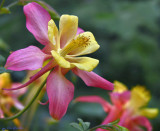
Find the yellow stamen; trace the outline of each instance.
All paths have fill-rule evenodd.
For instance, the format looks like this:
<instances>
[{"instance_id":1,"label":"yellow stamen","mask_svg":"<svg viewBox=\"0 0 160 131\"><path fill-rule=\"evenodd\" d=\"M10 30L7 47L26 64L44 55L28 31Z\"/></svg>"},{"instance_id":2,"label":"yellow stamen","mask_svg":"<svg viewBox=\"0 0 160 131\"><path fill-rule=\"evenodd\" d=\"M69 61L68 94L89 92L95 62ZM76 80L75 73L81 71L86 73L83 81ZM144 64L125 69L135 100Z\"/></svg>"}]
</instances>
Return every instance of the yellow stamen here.
<instances>
[{"instance_id":1,"label":"yellow stamen","mask_svg":"<svg viewBox=\"0 0 160 131\"><path fill-rule=\"evenodd\" d=\"M61 51L60 53L62 57L63 56L64 57L65 56L72 51L79 48L86 48L90 43L90 37L86 37L82 35L81 37L80 35L76 38L71 40L71 42L64 47Z\"/></svg>"}]
</instances>

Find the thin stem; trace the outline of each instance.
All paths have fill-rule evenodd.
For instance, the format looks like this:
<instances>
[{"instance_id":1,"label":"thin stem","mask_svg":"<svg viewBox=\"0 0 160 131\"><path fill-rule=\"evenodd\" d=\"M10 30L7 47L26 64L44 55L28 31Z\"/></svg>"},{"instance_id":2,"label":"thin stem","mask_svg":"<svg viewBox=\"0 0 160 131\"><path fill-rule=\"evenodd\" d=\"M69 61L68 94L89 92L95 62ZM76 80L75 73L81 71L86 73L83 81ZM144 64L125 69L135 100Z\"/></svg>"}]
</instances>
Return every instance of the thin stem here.
<instances>
[{"instance_id":1,"label":"thin stem","mask_svg":"<svg viewBox=\"0 0 160 131\"><path fill-rule=\"evenodd\" d=\"M0 10L2 8L5 1L6 0L2 0L2 1L0 5Z\"/></svg>"},{"instance_id":2,"label":"thin stem","mask_svg":"<svg viewBox=\"0 0 160 131\"><path fill-rule=\"evenodd\" d=\"M18 117L24 113L32 104L38 96L43 87L45 86L46 82L47 79L46 79L39 88L32 100L31 100L25 108L16 114L14 116L0 119L0 121L7 121L12 120Z\"/></svg>"},{"instance_id":3,"label":"thin stem","mask_svg":"<svg viewBox=\"0 0 160 131\"><path fill-rule=\"evenodd\" d=\"M10 8L18 4L20 2L16 1L12 3L7 6L7 8Z\"/></svg>"}]
</instances>

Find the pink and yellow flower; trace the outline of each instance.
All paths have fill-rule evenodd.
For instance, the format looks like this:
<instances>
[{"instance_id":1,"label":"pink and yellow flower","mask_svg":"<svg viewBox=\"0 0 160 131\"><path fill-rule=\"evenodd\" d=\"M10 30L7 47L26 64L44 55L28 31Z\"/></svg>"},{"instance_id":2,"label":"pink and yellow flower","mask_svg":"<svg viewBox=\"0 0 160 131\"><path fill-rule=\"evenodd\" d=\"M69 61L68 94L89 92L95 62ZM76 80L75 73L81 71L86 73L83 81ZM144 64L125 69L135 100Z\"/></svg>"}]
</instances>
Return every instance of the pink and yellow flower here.
<instances>
[{"instance_id":1,"label":"pink and yellow flower","mask_svg":"<svg viewBox=\"0 0 160 131\"><path fill-rule=\"evenodd\" d=\"M28 85L50 70L55 69L51 71L47 79L46 88L49 100L49 111L51 116L55 119L61 119L67 111L68 105L73 98L74 92L74 85L68 80L63 76L70 70L77 75L89 86L97 87L108 90L113 90L113 84L91 71L98 65L99 61L96 59L91 58L82 56L83 55L89 54L96 51L99 47L99 46L91 32L84 32L82 29L78 28L78 17L71 15L61 15L59 23L59 32L56 25L46 10L36 3L32 2L24 6L24 13L26 16L26 26L27 28L41 44L45 46L42 50L34 46L30 46L24 49L21 49L12 53L8 58L5 67L8 69L17 71L26 70L35 70L39 68L43 68L39 72L32 76L28 82L21 86L15 89L18 89L24 87ZM43 67L43 63L48 59L50 60L48 64Z\"/></svg>"},{"instance_id":2,"label":"pink and yellow flower","mask_svg":"<svg viewBox=\"0 0 160 131\"><path fill-rule=\"evenodd\" d=\"M149 108L145 107L149 101L151 97L149 91L148 91L142 86L136 86L130 91L128 91L126 86L123 84L117 81L114 82L115 88L114 90L111 94L110 92L110 96L112 103L113 104L108 103L107 101L102 98L98 96L84 96L76 98L75 101L80 102L88 102L97 103L101 104L105 112L109 114L107 116L105 119L102 123L102 125L107 124L118 119L120 119L120 121L118 124L127 128L131 131L142 131L144 130L140 127L143 127L147 129L147 131L152 131L152 127L148 119L146 118L153 118L157 116L158 114L158 109L156 108ZM97 129L97 131L106 131L103 129Z\"/></svg>"},{"instance_id":3,"label":"pink and yellow flower","mask_svg":"<svg viewBox=\"0 0 160 131\"><path fill-rule=\"evenodd\" d=\"M11 92L11 91L2 90L2 88L4 88L11 89L21 85L20 83L12 83L11 81L10 74L8 73L2 73L4 74L0 74L0 118L4 118L6 116L11 116L13 115L11 111L11 108L15 107L16 109L21 110L22 110L24 106L21 103L18 99L18 97L19 97L25 93L26 91L26 89L22 89L14 91ZM17 126L20 126L20 121L19 123L18 119L15 119L14 122Z\"/></svg>"}]
</instances>

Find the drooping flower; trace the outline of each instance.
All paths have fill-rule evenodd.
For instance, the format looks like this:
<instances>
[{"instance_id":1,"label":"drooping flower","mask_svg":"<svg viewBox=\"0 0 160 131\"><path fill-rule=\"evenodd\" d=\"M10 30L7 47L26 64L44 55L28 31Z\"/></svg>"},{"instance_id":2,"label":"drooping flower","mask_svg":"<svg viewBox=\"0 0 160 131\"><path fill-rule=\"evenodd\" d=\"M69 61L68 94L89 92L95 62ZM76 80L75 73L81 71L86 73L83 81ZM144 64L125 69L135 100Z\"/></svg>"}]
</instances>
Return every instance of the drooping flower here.
<instances>
[{"instance_id":1,"label":"drooping flower","mask_svg":"<svg viewBox=\"0 0 160 131\"><path fill-rule=\"evenodd\" d=\"M82 96L75 99L75 101L80 102L88 102L97 103L101 104L105 112L109 114L107 116L105 119L102 123L102 125L107 124L118 119L120 119L120 121L118 124L127 128L131 131L144 131L143 127L147 129L147 131L152 131L152 127L148 119L146 118L153 118L157 116L158 114L158 109L156 108L149 108L145 107L149 101L150 99L150 93L142 86L136 86L130 91L128 91L126 86L123 84L117 81L114 82L115 88L111 94L110 92L110 98L112 102L112 104L111 104L102 98L98 96ZM95 131L106 131L103 129L98 129Z\"/></svg>"},{"instance_id":2,"label":"drooping flower","mask_svg":"<svg viewBox=\"0 0 160 131\"><path fill-rule=\"evenodd\" d=\"M51 71L47 79L46 88L49 100L49 111L51 116L55 119L61 119L67 111L68 105L73 98L74 92L74 85L68 80L63 76L70 70L78 76L89 86L97 87L108 90L113 90L113 84L91 71L97 66L99 60L88 57L81 57L79 56L89 54L97 50L99 46L91 32L84 32L82 29L78 28L78 17L71 15L61 15L59 23L59 32L56 25L46 10L36 3L32 2L24 6L24 13L26 16L26 26L27 28L41 44L45 46L42 50L34 46L30 46L24 49L21 49L12 53L8 58L5 67L8 69L17 71L26 70L35 70L39 68L42 68L38 73L32 76L29 81L24 84L16 89L22 88L28 85L50 70L55 69ZM45 66L42 69L43 62L49 59L51 61Z\"/></svg>"},{"instance_id":3,"label":"drooping flower","mask_svg":"<svg viewBox=\"0 0 160 131\"><path fill-rule=\"evenodd\" d=\"M17 99L26 92L26 89L22 89L13 91L12 92L10 91L2 90L2 88L4 88L11 89L21 85L20 83L12 83L11 81L10 74L8 73L2 73L4 74L0 74L0 118L4 118L6 116L11 116L13 115L11 111L11 108L15 107L16 109L21 110L23 109L23 104L22 106L21 102ZM13 122L18 126L20 126L20 123L18 119L13 120Z\"/></svg>"}]
</instances>

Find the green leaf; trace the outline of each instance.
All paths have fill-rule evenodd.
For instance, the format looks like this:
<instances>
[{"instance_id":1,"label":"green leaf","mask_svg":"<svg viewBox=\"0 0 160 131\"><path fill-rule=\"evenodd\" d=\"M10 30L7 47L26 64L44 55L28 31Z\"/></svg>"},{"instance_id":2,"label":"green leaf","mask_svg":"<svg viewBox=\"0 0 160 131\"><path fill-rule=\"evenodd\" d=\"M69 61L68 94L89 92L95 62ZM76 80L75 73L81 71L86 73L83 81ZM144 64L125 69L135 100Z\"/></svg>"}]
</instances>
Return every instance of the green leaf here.
<instances>
[{"instance_id":1,"label":"green leaf","mask_svg":"<svg viewBox=\"0 0 160 131\"><path fill-rule=\"evenodd\" d=\"M112 122L107 124L108 125L114 125L119 124L117 123L121 120L118 119Z\"/></svg>"},{"instance_id":2,"label":"green leaf","mask_svg":"<svg viewBox=\"0 0 160 131\"><path fill-rule=\"evenodd\" d=\"M118 125L116 125L119 129L121 131L130 131L126 128Z\"/></svg>"},{"instance_id":3,"label":"green leaf","mask_svg":"<svg viewBox=\"0 0 160 131\"><path fill-rule=\"evenodd\" d=\"M116 126L111 126L107 124L108 125L103 125L97 128L105 129L111 131L119 131L119 128L115 127Z\"/></svg>"},{"instance_id":4,"label":"green leaf","mask_svg":"<svg viewBox=\"0 0 160 131\"><path fill-rule=\"evenodd\" d=\"M86 131L90 126L90 122L84 122L86 127Z\"/></svg>"},{"instance_id":5,"label":"green leaf","mask_svg":"<svg viewBox=\"0 0 160 131\"><path fill-rule=\"evenodd\" d=\"M0 14L7 14L11 13L9 9L10 8L4 7L0 9Z\"/></svg>"},{"instance_id":6,"label":"green leaf","mask_svg":"<svg viewBox=\"0 0 160 131\"><path fill-rule=\"evenodd\" d=\"M81 131L85 131L83 129L79 124L75 123L72 123L69 125Z\"/></svg>"},{"instance_id":7,"label":"green leaf","mask_svg":"<svg viewBox=\"0 0 160 131\"><path fill-rule=\"evenodd\" d=\"M112 122L105 125L99 125L92 128L87 131L94 131L99 128L104 129L110 131L129 131L127 128L117 125L119 121L119 120L119 119Z\"/></svg>"},{"instance_id":8,"label":"green leaf","mask_svg":"<svg viewBox=\"0 0 160 131\"><path fill-rule=\"evenodd\" d=\"M84 131L88 129L90 125L90 123L88 122L83 122L83 120L79 118L78 117L79 124L82 126Z\"/></svg>"},{"instance_id":9,"label":"green leaf","mask_svg":"<svg viewBox=\"0 0 160 131\"><path fill-rule=\"evenodd\" d=\"M82 119L78 118L79 124L75 123L71 123L70 125L75 128L81 131L87 131L90 125L90 123L88 122L84 122Z\"/></svg>"}]
</instances>

